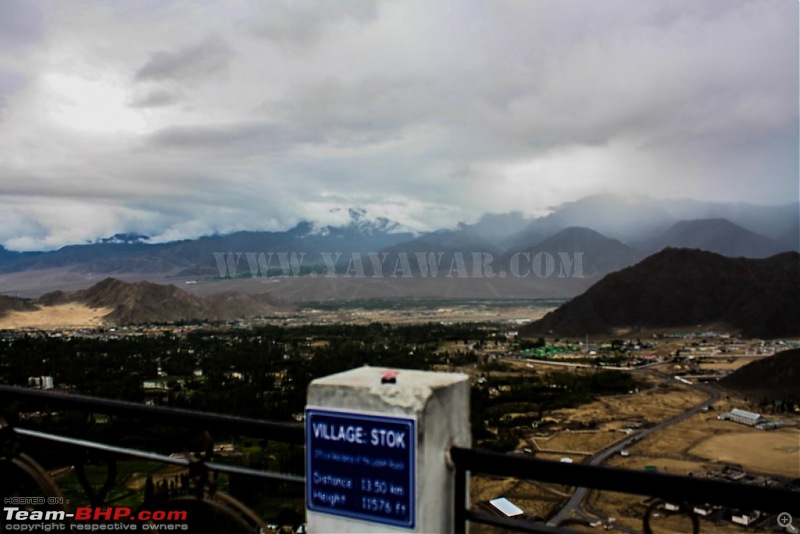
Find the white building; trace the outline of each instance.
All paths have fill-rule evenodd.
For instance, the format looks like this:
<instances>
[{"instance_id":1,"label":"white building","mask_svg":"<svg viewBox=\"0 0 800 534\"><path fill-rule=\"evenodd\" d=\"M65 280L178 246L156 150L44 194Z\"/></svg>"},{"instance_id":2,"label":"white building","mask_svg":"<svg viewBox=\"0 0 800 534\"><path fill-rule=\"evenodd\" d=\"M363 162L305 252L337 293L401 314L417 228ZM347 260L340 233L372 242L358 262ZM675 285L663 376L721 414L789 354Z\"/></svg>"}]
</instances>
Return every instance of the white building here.
<instances>
[{"instance_id":1,"label":"white building","mask_svg":"<svg viewBox=\"0 0 800 534\"><path fill-rule=\"evenodd\" d=\"M758 423L763 421L763 416L757 413L751 412L744 410L734 408L730 412L730 419L735 422L749 426L754 426Z\"/></svg>"},{"instance_id":2,"label":"white building","mask_svg":"<svg viewBox=\"0 0 800 534\"><path fill-rule=\"evenodd\" d=\"M710 516L713 511L713 509L710 505L707 504L703 505L698 505L693 507L693 512L698 515L704 517Z\"/></svg>"},{"instance_id":3,"label":"white building","mask_svg":"<svg viewBox=\"0 0 800 534\"><path fill-rule=\"evenodd\" d=\"M53 389L54 385L53 376L33 376L28 378L28 386L33 388L40 389Z\"/></svg>"},{"instance_id":4,"label":"white building","mask_svg":"<svg viewBox=\"0 0 800 534\"><path fill-rule=\"evenodd\" d=\"M756 511L734 511L732 514L732 522L736 524L747 526L755 522L760 516L760 512Z\"/></svg>"},{"instance_id":5,"label":"white building","mask_svg":"<svg viewBox=\"0 0 800 534\"><path fill-rule=\"evenodd\" d=\"M517 516L524 515L524 511L517 506L513 503L504 497L499 497L501 498L496 498L489 501L490 504L504 515L507 517L513 517Z\"/></svg>"}]
</instances>

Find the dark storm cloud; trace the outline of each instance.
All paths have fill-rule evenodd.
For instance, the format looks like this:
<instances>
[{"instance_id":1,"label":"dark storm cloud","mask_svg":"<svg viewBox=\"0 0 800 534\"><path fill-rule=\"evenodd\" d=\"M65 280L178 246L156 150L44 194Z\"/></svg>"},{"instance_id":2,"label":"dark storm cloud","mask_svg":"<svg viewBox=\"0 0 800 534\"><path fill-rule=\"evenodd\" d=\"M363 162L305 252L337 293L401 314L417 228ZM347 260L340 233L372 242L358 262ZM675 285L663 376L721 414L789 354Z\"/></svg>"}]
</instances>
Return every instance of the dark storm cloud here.
<instances>
[{"instance_id":1,"label":"dark storm cloud","mask_svg":"<svg viewBox=\"0 0 800 534\"><path fill-rule=\"evenodd\" d=\"M305 128L344 134L344 138L384 139L398 134L406 124L431 116L430 110L420 112L420 106L429 108L417 82L396 76L382 75L369 77L346 83L334 77L313 80L289 89L283 98L262 104L258 109L261 113L279 118L287 124L301 125Z\"/></svg>"},{"instance_id":2,"label":"dark storm cloud","mask_svg":"<svg viewBox=\"0 0 800 534\"><path fill-rule=\"evenodd\" d=\"M135 108L156 108L170 106L179 103L181 100L181 95L175 91L163 90L154 90L142 95L134 98L129 102L129 106Z\"/></svg>"},{"instance_id":3,"label":"dark storm cloud","mask_svg":"<svg viewBox=\"0 0 800 534\"><path fill-rule=\"evenodd\" d=\"M180 49L174 52L162 51L151 52L149 61L136 71L135 79L139 81L156 81L169 80L188 81L206 78L226 71L233 52L219 37L210 37L198 44Z\"/></svg>"},{"instance_id":4,"label":"dark storm cloud","mask_svg":"<svg viewBox=\"0 0 800 534\"><path fill-rule=\"evenodd\" d=\"M3 121L4 112L4 108L9 105L10 98L24 89L28 83L28 79L24 74L10 70L6 70L0 67L0 121Z\"/></svg>"},{"instance_id":5,"label":"dark storm cloud","mask_svg":"<svg viewBox=\"0 0 800 534\"><path fill-rule=\"evenodd\" d=\"M270 123L247 122L217 125L172 126L154 132L149 138L148 145L153 148L169 149L190 151L195 150L211 150L215 151L238 150L250 151L259 149L268 152L284 150L298 144L320 142L320 133L312 134Z\"/></svg>"},{"instance_id":6,"label":"dark storm cloud","mask_svg":"<svg viewBox=\"0 0 800 534\"><path fill-rule=\"evenodd\" d=\"M380 121L373 118L352 116L319 116L297 115L288 111L282 122L260 121L250 121L222 124L200 124L184 126L172 126L158 130L148 137L147 146L156 149L181 150L186 151L199 150L220 152L229 151L251 153L279 153L306 146L329 146L339 148L358 148L397 137L400 124Z\"/></svg>"},{"instance_id":7,"label":"dark storm cloud","mask_svg":"<svg viewBox=\"0 0 800 534\"><path fill-rule=\"evenodd\" d=\"M295 1L279 0L264 4L262 13L249 24L254 34L277 43L307 46L318 42L329 29L347 22L365 23L375 19L380 2L372 0L351 0L347 2L328 0L307 0Z\"/></svg>"}]
</instances>

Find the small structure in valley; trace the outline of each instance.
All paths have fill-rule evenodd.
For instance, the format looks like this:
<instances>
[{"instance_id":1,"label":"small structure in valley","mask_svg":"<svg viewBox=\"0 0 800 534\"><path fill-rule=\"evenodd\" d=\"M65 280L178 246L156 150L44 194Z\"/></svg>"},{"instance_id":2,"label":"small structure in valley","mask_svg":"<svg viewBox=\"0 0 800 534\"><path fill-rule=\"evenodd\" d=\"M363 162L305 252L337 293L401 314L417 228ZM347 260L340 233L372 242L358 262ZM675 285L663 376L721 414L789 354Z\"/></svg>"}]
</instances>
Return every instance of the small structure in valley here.
<instances>
[{"instance_id":1,"label":"small structure in valley","mask_svg":"<svg viewBox=\"0 0 800 534\"><path fill-rule=\"evenodd\" d=\"M755 426L765 420L761 414L735 408L728 413L720 415L718 419L729 420L749 426Z\"/></svg>"},{"instance_id":2,"label":"small structure in valley","mask_svg":"<svg viewBox=\"0 0 800 534\"><path fill-rule=\"evenodd\" d=\"M504 497L501 497L490 500L489 502L492 506L505 516L508 517L514 517L524 515L524 511L516 505Z\"/></svg>"}]
</instances>

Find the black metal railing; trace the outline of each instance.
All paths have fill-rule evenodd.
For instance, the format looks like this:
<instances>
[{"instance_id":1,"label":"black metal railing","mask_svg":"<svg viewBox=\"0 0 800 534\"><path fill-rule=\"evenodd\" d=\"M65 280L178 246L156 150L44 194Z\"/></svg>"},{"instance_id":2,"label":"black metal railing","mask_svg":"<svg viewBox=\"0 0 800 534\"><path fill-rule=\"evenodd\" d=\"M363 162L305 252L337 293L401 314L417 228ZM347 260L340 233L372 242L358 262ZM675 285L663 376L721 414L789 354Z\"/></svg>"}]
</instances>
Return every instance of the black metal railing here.
<instances>
[{"instance_id":1,"label":"black metal railing","mask_svg":"<svg viewBox=\"0 0 800 534\"><path fill-rule=\"evenodd\" d=\"M515 519L481 511L468 506L469 474L479 474L647 496L652 498L642 520L642 532L651 532L650 521L660 501L682 504L696 532L699 523L690 503L701 503L776 514L787 512L796 516L800 510L800 492L787 489L730 482L712 479L544 460L518 455L500 454L452 446L448 455L455 472L454 518L456 533L465 532L470 522L526 532L569 532L560 521L546 518ZM205 453L188 456L177 456L30 429L14 418L21 412L17 408L6 414L6 424L0 426L0 467L16 470L18 475L36 481L45 496L60 496L59 489L48 475L26 452L21 440L41 441L69 448L153 461L180 466L188 470L187 495L158 500L144 505L165 508L179 506L185 510L190 504L221 511L240 525L243 532L257 532L265 530L263 522L252 510L215 489L209 473L224 473L288 483L306 484L304 475L272 471L218 461L213 455L208 438ZM221 435L247 436L299 446L305 445L304 428L301 424L280 423L179 409L7 386L0 386L0 404L24 404L26 412L31 406L40 405L58 411L74 410L92 414L107 414L117 417L141 421L147 425L161 424ZM98 489L89 484L84 474L81 484L92 506L102 506L114 477L113 462L103 485ZM79 462L75 471L84 469Z\"/></svg>"},{"instance_id":2,"label":"black metal railing","mask_svg":"<svg viewBox=\"0 0 800 534\"><path fill-rule=\"evenodd\" d=\"M147 405L115 400L8 386L0 386L0 405L11 405L0 420L0 492L5 496L19 494L19 488L33 489L58 509L69 511L60 489L53 479L26 450L39 442L69 450L102 454L106 465L105 478L98 487L89 481L85 471L85 455L71 455L75 460L74 472L91 507L99 507L109 504L107 498L117 476L116 458L138 459L182 467L181 482L163 492L145 496L140 509L160 510L171 509L192 510L190 525L194 524L198 531L237 532L267 532L267 526L261 517L238 500L217 489L217 474L267 480L282 484L305 484L305 477L301 474L272 471L221 461L214 457L211 435L247 437L299 446L304 445L304 429L302 424L281 423L174 408ZM203 447L201 453L166 454L28 428L19 418L35 408L44 407L47 414L77 411L93 415L102 414L141 423L141 428L157 425L188 430ZM0 532L4 532L4 518L0 517Z\"/></svg>"},{"instance_id":3,"label":"black metal railing","mask_svg":"<svg viewBox=\"0 0 800 534\"><path fill-rule=\"evenodd\" d=\"M667 502L682 503L682 512L690 517L696 531L698 522L689 503L700 503L763 512L799 514L800 510L800 492L791 490L703 478L574 463L565 463L534 458L453 447L450 451L450 457L456 470L455 521L458 533L466 532L466 524L471 521L524 532L569 532L546 522L514 519L478 511L467 508L467 472L543 482L647 496ZM642 519L644 532L651 532L650 520L657 507L651 506Z\"/></svg>"},{"instance_id":4,"label":"black metal railing","mask_svg":"<svg viewBox=\"0 0 800 534\"><path fill-rule=\"evenodd\" d=\"M304 444L304 429L302 424L283 423L182 409L148 405L116 400L73 394L65 394L44 390L30 389L11 386L0 386L0 398L44 405L48 404L58 409L70 409L98 413L105 413L135 419L145 420L150 424L159 423L222 433L257 436L269 436L273 439L289 443Z\"/></svg>"}]
</instances>

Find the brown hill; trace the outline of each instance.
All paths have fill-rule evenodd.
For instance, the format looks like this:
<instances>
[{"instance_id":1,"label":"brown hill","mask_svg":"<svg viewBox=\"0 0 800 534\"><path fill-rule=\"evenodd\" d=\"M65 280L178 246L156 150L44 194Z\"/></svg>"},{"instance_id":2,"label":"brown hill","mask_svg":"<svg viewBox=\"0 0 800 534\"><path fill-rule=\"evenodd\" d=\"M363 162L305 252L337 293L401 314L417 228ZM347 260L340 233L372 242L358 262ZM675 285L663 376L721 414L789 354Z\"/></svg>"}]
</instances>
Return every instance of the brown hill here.
<instances>
[{"instance_id":1,"label":"brown hill","mask_svg":"<svg viewBox=\"0 0 800 534\"><path fill-rule=\"evenodd\" d=\"M36 309L36 306L28 299L0 295L0 317L11 311L31 311Z\"/></svg>"},{"instance_id":2,"label":"brown hill","mask_svg":"<svg viewBox=\"0 0 800 534\"><path fill-rule=\"evenodd\" d=\"M92 287L75 292L73 299L92 307L109 307L115 309L105 319L118 324L161 322L172 322L210 318L208 307L202 299L189 294L173 285L160 285L145 281L133 283L128 283L112 278L107 278Z\"/></svg>"},{"instance_id":3,"label":"brown hill","mask_svg":"<svg viewBox=\"0 0 800 534\"><path fill-rule=\"evenodd\" d=\"M74 300L71 293L60 290L56 290L40 296L35 301L38 306L55 306L68 303Z\"/></svg>"},{"instance_id":4,"label":"brown hill","mask_svg":"<svg viewBox=\"0 0 800 534\"><path fill-rule=\"evenodd\" d=\"M79 302L93 308L110 308L114 310L103 318L112 324L167 323L192 320L224 320L256 316L271 312L282 305L280 301L268 295L247 295L231 292L202 297L194 296L172 285L160 285L145 281L133 283L124 282L114 278L107 278L89 288L73 292L57 291L45 294L34 302L46 306L75 302Z\"/></svg>"},{"instance_id":5,"label":"brown hill","mask_svg":"<svg viewBox=\"0 0 800 534\"><path fill-rule=\"evenodd\" d=\"M581 295L566 303L540 320L525 326L519 333L530 336L550 335L567 336L582 336L586 334L615 334L620 330L637 331L668 328L695 328L699 326L722 325L745 336L766 338L800 334L800 253L789 252L762 259L729 258L716 254L697 250L668 248L649 257L637 264L606 276Z\"/></svg>"},{"instance_id":6,"label":"brown hill","mask_svg":"<svg viewBox=\"0 0 800 534\"><path fill-rule=\"evenodd\" d=\"M800 381L800 349L793 349L777 353L772 356L757 360L741 368L719 381L719 385L754 400L760 400L764 398L772 400L784 398L788 400L800 401L800 389L798 385Z\"/></svg>"}]
</instances>

